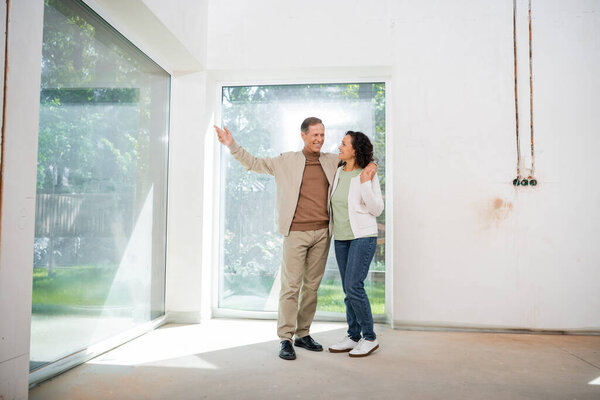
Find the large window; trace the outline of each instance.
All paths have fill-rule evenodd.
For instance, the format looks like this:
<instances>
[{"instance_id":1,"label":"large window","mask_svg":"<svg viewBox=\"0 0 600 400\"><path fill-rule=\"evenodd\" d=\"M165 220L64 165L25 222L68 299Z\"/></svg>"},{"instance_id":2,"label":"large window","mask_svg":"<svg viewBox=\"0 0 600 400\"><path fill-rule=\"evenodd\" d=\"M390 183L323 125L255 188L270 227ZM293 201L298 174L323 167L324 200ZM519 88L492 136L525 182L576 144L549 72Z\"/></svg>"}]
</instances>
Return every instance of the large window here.
<instances>
[{"instance_id":1,"label":"large window","mask_svg":"<svg viewBox=\"0 0 600 400\"><path fill-rule=\"evenodd\" d=\"M167 150L170 76L78 0L46 0L45 4L39 133L31 342L31 370L53 362L164 314Z\"/></svg>"},{"instance_id":2,"label":"large window","mask_svg":"<svg viewBox=\"0 0 600 400\"><path fill-rule=\"evenodd\" d=\"M322 151L335 153L346 131L358 130L367 134L374 144L382 190L385 196L385 83L364 83L261 86L226 86L222 88L222 123L232 131L237 142L258 157L274 156L286 151L302 150L303 144L300 135L300 125L304 118L314 116L321 118L325 126L325 144ZM221 242L222 254L220 267L218 307L228 309L262 311L276 311L278 304L282 237L276 230L275 182L271 176L248 172L224 150L221 164L224 206L221 217ZM385 314L385 212L378 218L379 234L377 250L365 285L374 314ZM345 309L339 274L332 246L323 280L318 295L318 310L343 313Z\"/></svg>"}]
</instances>

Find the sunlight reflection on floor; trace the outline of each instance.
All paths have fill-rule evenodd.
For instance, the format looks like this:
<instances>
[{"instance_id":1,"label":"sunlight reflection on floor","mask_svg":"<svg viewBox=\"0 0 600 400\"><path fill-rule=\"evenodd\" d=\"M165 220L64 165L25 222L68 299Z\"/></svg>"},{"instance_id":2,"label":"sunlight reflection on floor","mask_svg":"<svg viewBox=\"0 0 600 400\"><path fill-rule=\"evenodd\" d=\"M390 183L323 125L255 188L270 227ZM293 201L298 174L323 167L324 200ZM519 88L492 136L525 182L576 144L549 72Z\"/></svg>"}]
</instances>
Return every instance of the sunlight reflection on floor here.
<instances>
[{"instance_id":1,"label":"sunlight reflection on floor","mask_svg":"<svg viewBox=\"0 0 600 400\"><path fill-rule=\"evenodd\" d=\"M166 325L88 362L88 364L97 364L135 366L150 366L215 369L214 365L202 359L200 354L210 352L271 341L275 343L279 340L276 336L276 321L250 320L236 320L214 319L201 324L189 325L180 325L172 324ZM316 333L345 328L345 323L315 322L311 328L311 333Z\"/></svg>"}]
</instances>

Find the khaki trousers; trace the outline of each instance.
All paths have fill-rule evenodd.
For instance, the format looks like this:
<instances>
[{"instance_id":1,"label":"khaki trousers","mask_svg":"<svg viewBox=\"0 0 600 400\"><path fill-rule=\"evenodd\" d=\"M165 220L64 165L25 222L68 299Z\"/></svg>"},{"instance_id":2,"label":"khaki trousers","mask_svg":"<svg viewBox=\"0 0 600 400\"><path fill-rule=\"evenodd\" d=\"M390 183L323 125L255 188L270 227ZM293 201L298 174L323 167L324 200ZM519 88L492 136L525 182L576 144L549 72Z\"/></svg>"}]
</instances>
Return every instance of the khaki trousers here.
<instances>
[{"instance_id":1,"label":"khaki trousers","mask_svg":"<svg viewBox=\"0 0 600 400\"><path fill-rule=\"evenodd\" d=\"M288 236L283 239L283 258L281 270L281 286L278 315L278 335L281 340L292 340L294 333L297 338L309 335L310 328L317 306L317 291L323 276L330 246L330 239L328 227L320 230L306 231L291 231Z\"/></svg>"}]
</instances>

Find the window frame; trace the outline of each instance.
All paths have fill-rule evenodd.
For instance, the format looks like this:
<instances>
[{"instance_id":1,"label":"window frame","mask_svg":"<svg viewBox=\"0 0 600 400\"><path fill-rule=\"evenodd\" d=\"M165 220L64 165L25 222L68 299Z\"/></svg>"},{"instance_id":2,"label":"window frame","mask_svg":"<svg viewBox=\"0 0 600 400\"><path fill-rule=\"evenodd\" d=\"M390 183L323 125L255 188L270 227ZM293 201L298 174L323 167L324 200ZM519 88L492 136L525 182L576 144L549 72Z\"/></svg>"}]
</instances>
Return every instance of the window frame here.
<instances>
[{"instance_id":1,"label":"window frame","mask_svg":"<svg viewBox=\"0 0 600 400\"><path fill-rule=\"evenodd\" d=\"M221 274L224 258L224 250L221 246L221 236L224 229L224 216L222 212L221 205L224 198L223 161L222 152L227 151L215 138L214 130L211 130L213 137L211 149L215 155L212 165L213 172L212 177L216 189L212 191L211 207L207 208L212 210L209 248L205 245L204 250L210 252L210 299L204 298L210 301L212 317L225 318L264 319L277 319L277 311L256 311L238 310L219 307L219 294L223 287ZM360 77L349 75L347 77L329 78L273 79L215 80L215 104L213 116L215 124L220 125L222 118L222 92L224 87L237 86L295 85L344 84L379 82L385 84L385 122L386 126L385 145L386 165L393 165L391 110L391 80L389 76L376 75L365 77ZM373 315L375 323L385 323L393 325L393 245L393 238L393 170L389 167L386 171L386 186L385 207L386 211L385 272L385 314ZM345 314L333 312L317 311L314 318L315 321L333 321L346 322Z\"/></svg>"}]
</instances>

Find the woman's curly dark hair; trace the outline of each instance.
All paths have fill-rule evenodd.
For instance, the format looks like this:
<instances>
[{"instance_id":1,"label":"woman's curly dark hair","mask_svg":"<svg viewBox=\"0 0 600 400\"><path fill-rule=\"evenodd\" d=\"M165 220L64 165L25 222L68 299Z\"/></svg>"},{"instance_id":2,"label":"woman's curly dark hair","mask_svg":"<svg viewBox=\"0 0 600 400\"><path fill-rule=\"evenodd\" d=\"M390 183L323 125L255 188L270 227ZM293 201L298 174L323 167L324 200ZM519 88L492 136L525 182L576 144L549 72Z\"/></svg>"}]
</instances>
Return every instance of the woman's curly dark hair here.
<instances>
[{"instance_id":1,"label":"woman's curly dark hair","mask_svg":"<svg viewBox=\"0 0 600 400\"><path fill-rule=\"evenodd\" d=\"M356 163L360 168L365 168L370 162L374 160L373 153L373 146L368 137L364 133L356 131L349 131L345 133L352 138L352 147L355 151ZM340 161L339 166L345 165L345 161Z\"/></svg>"}]
</instances>

